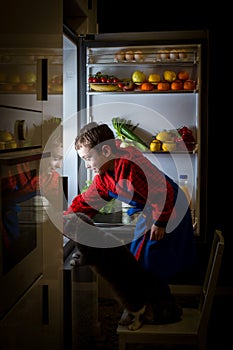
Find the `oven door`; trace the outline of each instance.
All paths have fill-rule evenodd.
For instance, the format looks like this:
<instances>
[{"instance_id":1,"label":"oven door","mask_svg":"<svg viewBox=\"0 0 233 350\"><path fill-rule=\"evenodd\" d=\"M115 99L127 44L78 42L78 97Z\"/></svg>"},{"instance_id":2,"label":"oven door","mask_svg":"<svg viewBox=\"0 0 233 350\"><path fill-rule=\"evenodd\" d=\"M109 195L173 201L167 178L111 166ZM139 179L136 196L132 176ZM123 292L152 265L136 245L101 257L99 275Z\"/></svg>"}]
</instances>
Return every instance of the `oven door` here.
<instances>
[{"instance_id":1,"label":"oven door","mask_svg":"<svg viewBox=\"0 0 233 350\"><path fill-rule=\"evenodd\" d=\"M25 293L43 274L43 234L42 225L44 220L46 220L44 208L44 199L40 194L38 190L40 160L42 156L42 151L34 150L30 152L17 152L8 156L7 154L1 155L0 160L0 219L0 290L0 320Z\"/></svg>"}]
</instances>

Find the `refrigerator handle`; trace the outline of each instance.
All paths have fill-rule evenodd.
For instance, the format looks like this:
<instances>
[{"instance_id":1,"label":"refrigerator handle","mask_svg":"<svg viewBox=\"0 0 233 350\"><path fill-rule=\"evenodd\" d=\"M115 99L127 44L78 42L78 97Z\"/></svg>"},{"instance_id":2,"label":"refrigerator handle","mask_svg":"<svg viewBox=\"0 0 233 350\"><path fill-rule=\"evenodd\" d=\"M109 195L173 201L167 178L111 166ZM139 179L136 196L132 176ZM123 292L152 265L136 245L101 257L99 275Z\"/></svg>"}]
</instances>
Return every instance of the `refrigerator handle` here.
<instances>
[{"instance_id":1,"label":"refrigerator handle","mask_svg":"<svg viewBox=\"0 0 233 350\"><path fill-rule=\"evenodd\" d=\"M42 59L38 59L37 62L37 100L42 101L47 101L48 99L48 59L44 58Z\"/></svg>"}]
</instances>

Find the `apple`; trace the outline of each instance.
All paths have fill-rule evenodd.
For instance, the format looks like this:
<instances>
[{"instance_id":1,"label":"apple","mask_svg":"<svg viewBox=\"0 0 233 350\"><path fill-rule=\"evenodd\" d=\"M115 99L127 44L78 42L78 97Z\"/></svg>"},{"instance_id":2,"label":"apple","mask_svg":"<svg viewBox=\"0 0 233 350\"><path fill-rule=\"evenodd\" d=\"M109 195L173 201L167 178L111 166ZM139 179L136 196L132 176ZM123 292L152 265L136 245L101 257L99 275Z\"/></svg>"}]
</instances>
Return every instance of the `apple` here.
<instances>
[{"instance_id":1,"label":"apple","mask_svg":"<svg viewBox=\"0 0 233 350\"><path fill-rule=\"evenodd\" d=\"M133 91L135 87L135 84L131 81L127 83L123 86L123 91Z\"/></svg>"},{"instance_id":2,"label":"apple","mask_svg":"<svg viewBox=\"0 0 233 350\"><path fill-rule=\"evenodd\" d=\"M141 71L137 70L132 74L131 80L132 78L132 80L135 84L139 84L143 83L146 79L146 75Z\"/></svg>"}]
</instances>

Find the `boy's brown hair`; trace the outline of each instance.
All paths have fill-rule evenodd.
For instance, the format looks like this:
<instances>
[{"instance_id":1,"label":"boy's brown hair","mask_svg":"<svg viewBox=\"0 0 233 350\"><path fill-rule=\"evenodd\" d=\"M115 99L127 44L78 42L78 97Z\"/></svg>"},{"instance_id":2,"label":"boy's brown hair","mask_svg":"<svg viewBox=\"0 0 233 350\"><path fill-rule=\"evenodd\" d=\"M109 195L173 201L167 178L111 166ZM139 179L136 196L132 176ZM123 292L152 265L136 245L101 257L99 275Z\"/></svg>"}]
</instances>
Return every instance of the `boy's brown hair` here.
<instances>
[{"instance_id":1,"label":"boy's brown hair","mask_svg":"<svg viewBox=\"0 0 233 350\"><path fill-rule=\"evenodd\" d=\"M107 124L99 124L95 122L90 122L81 129L79 135L76 137L75 142L75 150L79 150L82 146L87 146L91 148L98 147L98 145L103 144L108 144L112 149L114 152L116 147L115 143L115 139L113 131L110 128Z\"/></svg>"}]
</instances>

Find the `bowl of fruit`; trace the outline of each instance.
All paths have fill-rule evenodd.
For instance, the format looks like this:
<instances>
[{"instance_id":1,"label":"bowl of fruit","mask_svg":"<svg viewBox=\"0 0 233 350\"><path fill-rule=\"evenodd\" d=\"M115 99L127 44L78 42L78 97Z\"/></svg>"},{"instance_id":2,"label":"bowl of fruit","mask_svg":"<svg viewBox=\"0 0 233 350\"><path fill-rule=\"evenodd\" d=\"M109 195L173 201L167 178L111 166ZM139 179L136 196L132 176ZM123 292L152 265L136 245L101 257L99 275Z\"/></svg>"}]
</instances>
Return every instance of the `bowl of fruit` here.
<instances>
[{"instance_id":1,"label":"bowl of fruit","mask_svg":"<svg viewBox=\"0 0 233 350\"><path fill-rule=\"evenodd\" d=\"M88 78L88 82L91 90L101 92L115 91L119 90L118 83L119 83L119 79L117 77L108 75L107 74L103 74L100 72L98 72L94 75L90 75Z\"/></svg>"}]
</instances>

